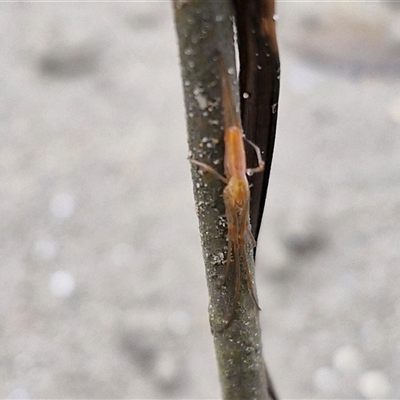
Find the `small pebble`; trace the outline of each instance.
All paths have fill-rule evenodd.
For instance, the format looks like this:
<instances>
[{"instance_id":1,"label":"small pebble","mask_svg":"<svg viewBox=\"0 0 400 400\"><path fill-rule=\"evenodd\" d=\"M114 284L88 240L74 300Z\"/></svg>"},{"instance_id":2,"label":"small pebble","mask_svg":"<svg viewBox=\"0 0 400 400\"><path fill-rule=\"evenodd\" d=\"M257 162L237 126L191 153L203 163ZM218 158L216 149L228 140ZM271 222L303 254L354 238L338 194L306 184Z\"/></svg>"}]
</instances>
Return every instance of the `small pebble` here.
<instances>
[{"instance_id":1,"label":"small pebble","mask_svg":"<svg viewBox=\"0 0 400 400\"><path fill-rule=\"evenodd\" d=\"M293 253L301 255L315 251L320 247L322 239L310 228L306 225L298 226L292 224L287 231L283 239L283 242L287 249Z\"/></svg>"},{"instance_id":2,"label":"small pebble","mask_svg":"<svg viewBox=\"0 0 400 400\"><path fill-rule=\"evenodd\" d=\"M53 238L47 237L36 241L33 247L33 257L39 261L49 261L54 260L58 253L59 249L59 245L57 241Z\"/></svg>"},{"instance_id":3,"label":"small pebble","mask_svg":"<svg viewBox=\"0 0 400 400\"><path fill-rule=\"evenodd\" d=\"M394 41L398 43L400 43L400 26L399 21L400 20L396 19L389 25L389 30L390 38Z\"/></svg>"},{"instance_id":4,"label":"small pebble","mask_svg":"<svg viewBox=\"0 0 400 400\"><path fill-rule=\"evenodd\" d=\"M60 270L53 273L51 277L50 276L49 288L52 294L58 297L69 297L75 291L76 287L76 283L74 277L69 273L65 271Z\"/></svg>"},{"instance_id":5,"label":"small pebble","mask_svg":"<svg viewBox=\"0 0 400 400\"><path fill-rule=\"evenodd\" d=\"M88 43L83 45L74 47L60 46L51 49L42 56L39 63L39 70L44 75L59 78L69 78L78 77L84 75L93 74L96 70L99 60L100 52L100 48L97 43Z\"/></svg>"},{"instance_id":6,"label":"small pebble","mask_svg":"<svg viewBox=\"0 0 400 400\"><path fill-rule=\"evenodd\" d=\"M35 365L35 361L32 356L29 352L22 352L20 353L15 355L13 362L14 369L18 371L25 371L29 370Z\"/></svg>"},{"instance_id":7,"label":"small pebble","mask_svg":"<svg viewBox=\"0 0 400 400\"><path fill-rule=\"evenodd\" d=\"M367 343L371 343L375 341L378 336L379 336L381 329L379 322L375 319L371 318L371 319L364 321L360 329L360 339L365 342Z\"/></svg>"},{"instance_id":8,"label":"small pebble","mask_svg":"<svg viewBox=\"0 0 400 400\"><path fill-rule=\"evenodd\" d=\"M400 97L399 97L392 103L389 109L389 115L393 121L394 122L399 125L400 125Z\"/></svg>"},{"instance_id":9,"label":"small pebble","mask_svg":"<svg viewBox=\"0 0 400 400\"><path fill-rule=\"evenodd\" d=\"M294 92L304 94L302 93L307 93L312 92L318 81L317 75L310 69L302 66L297 67L293 68L288 72L287 77L287 82L289 86Z\"/></svg>"},{"instance_id":10,"label":"small pebble","mask_svg":"<svg viewBox=\"0 0 400 400\"><path fill-rule=\"evenodd\" d=\"M6 397L6 399L30 399L30 397L28 393L25 389L21 388L14 388Z\"/></svg>"},{"instance_id":11,"label":"small pebble","mask_svg":"<svg viewBox=\"0 0 400 400\"><path fill-rule=\"evenodd\" d=\"M296 254L303 254L310 253L319 249L322 243L321 242L322 238L316 231L312 220L308 213L301 210L297 210L292 213L287 227L286 227L283 239L283 242L289 251Z\"/></svg>"},{"instance_id":12,"label":"small pebble","mask_svg":"<svg viewBox=\"0 0 400 400\"><path fill-rule=\"evenodd\" d=\"M180 310L179 310L172 312L168 317L168 328L174 333L178 335L183 336L187 334L189 330L191 322L191 318L187 312Z\"/></svg>"},{"instance_id":13,"label":"small pebble","mask_svg":"<svg viewBox=\"0 0 400 400\"><path fill-rule=\"evenodd\" d=\"M350 345L346 345L341 347L337 349L333 356L333 365L335 369L342 372L346 374L349 373L356 372L360 370L362 366L362 361L360 352L354 346Z\"/></svg>"},{"instance_id":14,"label":"small pebble","mask_svg":"<svg viewBox=\"0 0 400 400\"><path fill-rule=\"evenodd\" d=\"M282 271L286 269L290 263L290 256L288 252L281 242L277 242L269 255L269 260L268 267L272 269L271 270L275 272L280 271Z\"/></svg>"},{"instance_id":15,"label":"small pebble","mask_svg":"<svg viewBox=\"0 0 400 400\"><path fill-rule=\"evenodd\" d=\"M172 352L168 351L161 353L156 361L154 372L157 379L162 385L171 385L178 377L179 373L179 369L177 359Z\"/></svg>"},{"instance_id":16,"label":"small pebble","mask_svg":"<svg viewBox=\"0 0 400 400\"><path fill-rule=\"evenodd\" d=\"M313 383L316 390L325 396L330 396L334 394L339 384L338 378L336 373L333 369L326 367L322 367L315 371L313 378Z\"/></svg>"},{"instance_id":17,"label":"small pebble","mask_svg":"<svg viewBox=\"0 0 400 400\"><path fill-rule=\"evenodd\" d=\"M383 399L388 397L391 391L391 387L389 382L385 374L382 371L376 370L364 373L360 378L358 387L361 394L365 397L369 399Z\"/></svg>"},{"instance_id":18,"label":"small pebble","mask_svg":"<svg viewBox=\"0 0 400 400\"><path fill-rule=\"evenodd\" d=\"M132 264L135 257L135 252L133 248L130 244L124 243L117 243L112 249L110 255L110 261L115 265L119 267L130 265Z\"/></svg>"},{"instance_id":19,"label":"small pebble","mask_svg":"<svg viewBox=\"0 0 400 400\"><path fill-rule=\"evenodd\" d=\"M75 211L75 201L74 196L68 193L61 193L54 196L51 201L50 206L50 211L53 216L60 219L67 219L71 217Z\"/></svg>"},{"instance_id":20,"label":"small pebble","mask_svg":"<svg viewBox=\"0 0 400 400\"><path fill-rule=\"evenodd\" d=\"M280 274L285 272L290 264L290 255L288 250L278 238L274 237L268 237L268 246L260 246L257 251L257 258L261 264L266 265L268 273L276 274L278 276ZM267 243L267 239L265 242Z\"/></svg>"}]
</instances>

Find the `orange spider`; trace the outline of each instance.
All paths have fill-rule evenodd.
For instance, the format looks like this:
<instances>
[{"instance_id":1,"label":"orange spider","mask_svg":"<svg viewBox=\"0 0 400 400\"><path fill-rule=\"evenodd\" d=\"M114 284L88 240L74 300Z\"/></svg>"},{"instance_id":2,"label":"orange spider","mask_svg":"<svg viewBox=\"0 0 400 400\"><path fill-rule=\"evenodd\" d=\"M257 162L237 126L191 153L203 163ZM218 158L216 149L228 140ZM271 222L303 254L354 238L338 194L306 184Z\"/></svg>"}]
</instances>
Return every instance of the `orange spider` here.
<instances>
[{"instance_id":1,"label":"orange spider","mask_svg":"<svg viewBox=\"0 0 400 400\"><path fill-rule=\"evenodd\" d=\"M264 162L262 161L260 149L244 137L239 116L237 112L232 92L230 76L221 55L219 61L221 77L222 97L222 104L224 112L224 141L225 145L224 164L225 177L221 175L211 167L201 162L191 159L190 162L204 170L211 173L226 184L223 193L227 219L228 231L228 246L225 276L225 281L233 258L235 270L235 289L231 314L230 315L221 331L229 327L234 319L238 304L241 285L241 263L244 269L249 293L256 308L260 310L254 290L248 263L247 247L255 248L256 243L251 231L249 218L250 192L247 176L264 170ZM255 149L259 165L255 168L247 168L244 144L244 139Z\"/></svg>"}]
</instances>

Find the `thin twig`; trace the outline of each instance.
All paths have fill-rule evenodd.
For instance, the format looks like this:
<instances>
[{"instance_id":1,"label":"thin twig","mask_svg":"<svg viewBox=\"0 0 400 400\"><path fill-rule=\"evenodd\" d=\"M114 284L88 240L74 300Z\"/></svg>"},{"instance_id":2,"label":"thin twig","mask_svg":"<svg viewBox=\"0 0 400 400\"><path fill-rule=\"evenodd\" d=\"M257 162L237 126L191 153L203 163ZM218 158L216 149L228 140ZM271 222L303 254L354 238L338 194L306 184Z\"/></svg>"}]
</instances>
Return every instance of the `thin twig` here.
<instances>
[{"instance_id":1,"label":"thin twig","mask_svg":"<svg viewBox=\"0 0 400 400\"><path fill-rule=\"evenodd\" d=\"M222 196L224 183L211 174L204 173L194 166L192 172L195 199L202 242L208 289L210 298L209 313L223 394L223 399L276 399L262 355L261 333L258 314L249 295L245 278L241 283L240 297L237 311L234 320L228 329L220 331L231 309L234 292L234 279L229 279L225 284L222 279L227 253L227 233L225 208ZM233 30L233 10L231 0L212 1L174 0L175 20L179 43L187 122L190 157L210 166L220 174L224 176L223 159L223 130L224 126L221 102L221 79L218 66L218 54L222 55L229 69L235 70L235 60ZM248 248L247 256L250 272L254 278L254 262L252 249ZM238 105L238 82L234 82L235 100Z\"/></svg>"}]
</instances>

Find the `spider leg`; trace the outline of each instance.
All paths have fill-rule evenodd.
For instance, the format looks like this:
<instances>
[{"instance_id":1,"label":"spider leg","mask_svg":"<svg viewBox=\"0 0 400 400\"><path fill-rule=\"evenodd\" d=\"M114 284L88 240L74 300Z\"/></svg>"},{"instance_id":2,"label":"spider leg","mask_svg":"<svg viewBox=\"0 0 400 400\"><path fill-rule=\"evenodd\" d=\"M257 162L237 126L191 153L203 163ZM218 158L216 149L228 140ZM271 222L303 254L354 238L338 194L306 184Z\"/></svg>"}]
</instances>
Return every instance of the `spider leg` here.
<instances>
[{"instance_id":1,"label":"spider leg","mask_svg":"<svg viewBox=\"0 0 400 400\"><path fill-rule=\"evenodd\" d=\"M263 171L265 166L265 162L262 160L261 151L259 147L251 141L244 136L243 136L246 141L253 147L256 153L257 158L258 162L258 166L254 168L248 168L245 172L249 175L251 175L255 173L261 172Z\"/></svg>"},{"instance_id":2,"label":"spider leg","mask_svg":"<svg viewBox=\"0 0 400 400\"><path fill-rule=\"evenodd\" d=\"M197 166L201 168L203 171L208 172L215 176L216 178L220 180L226 184L228 183L228 179L220 174L214 169L208 165L199 161L193 159L189 159L189 160L192 164Z\"/></svg>"},{"instance_id":3,"label":"spider leg","mask_svg":"<svg viewBox=\"0 0 400 400\"><path fill-rule=\"evenodd\" d=\"M234 257L235 273L235 289L234 296L232 304L232 309L228 319L223 326L218 332L222 332L228 328L234 320L238 306L240 294L241 284L241 272L240 257L240 253L238 247L236 243L234 243L233 246Z\"/></svg>"}]
</instances>

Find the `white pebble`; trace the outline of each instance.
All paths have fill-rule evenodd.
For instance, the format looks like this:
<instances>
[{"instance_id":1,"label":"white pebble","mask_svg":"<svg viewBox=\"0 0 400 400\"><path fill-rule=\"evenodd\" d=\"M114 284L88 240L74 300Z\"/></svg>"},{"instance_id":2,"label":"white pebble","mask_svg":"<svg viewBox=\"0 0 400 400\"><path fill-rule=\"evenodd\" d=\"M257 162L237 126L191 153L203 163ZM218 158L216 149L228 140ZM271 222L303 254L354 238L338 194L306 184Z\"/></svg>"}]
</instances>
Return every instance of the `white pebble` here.
<instances>
[{"instance_id":1,"label":"white pebble","mask_svg":"<svg viewBox=\"0 0 400 400\"><path fill-rule=\"evenodd\" d=\"M292 68L287 75L287 82L289 86L294 92L299 93L307 93L312 92L317 83L319 79L318 77L312 70L302 66Z\"/></svg>"},{"instance_id":2,"label":"white pebble","mask_svg":"<svg viewBox=\"0 0 400 400\"><path fill-rule=\"evenodd\" d=\"M375 370L364 373L359 380L359 390L361 394L365 397L369 399L381 399L389 397L391 389L390 384L386 376L383 372L378 370Z\"/></svg>"},{"instance_id":3,"label":"white pebble","mask_svg":"<svg viewBox=\"0 0 400 400\"><path fill-rule=\"evenodd\" d=\"M350 345L346 345L341 347L337 349L333 356L333 365L335 369L344 373L349 373L356 372L360 370L362 366L362 361L360 352L354 346Z\"/></svg>"},{"instance_id":4,"label":"white pebble","mask_svg":"<svg viewBox=\"0 0 400 400\"><path fill-rule=\"evenodd\" d=\"M54 217L61 219L66 219L70 218L73 214L75 210L75 201L74 196L68 193L61 193L54 196L51 201L50 206L50 211Z\"/></svg>"},{"instance_id":5,"label":"white pebble","mask_svg":"<svg viewBox=\"0 0 400 400\"><path fill-rule=\"evenodd\" d=\"M28 392L25 389L21 388L14 388L6 397L6 399L30 399Z\"/></svg>"},{"instance_id":6,"label":"white pebble","mask_svg":"<svg viewBox=\"0 0 400 400\"><path fill-rule=\"evenodd\" d=\"M191 319L188 313L184 311L179 310L172 313L168 316L168 326L170 330L174 333L182 336L188 333L191 322Z\"/></svg>"},{"instance_id":7,"label":"white pebble","mask_svg":"<svg viewBox=\"0 0 400 400\"><path fill-rule=\"evenodd\" d=\"M51 293L58 297L68 297L76 290L76 285L74 277L69 273L65 271L57 271L52 274L50 279L49 286Z\"/></svg>"},{"instance_id":8,"label":"white pebble","mask_svg":"<svg viewBox=\"0 0 400 400\"><path fill-rule=\"evenodd\" d=\"M395 19L389 26L389 30L390 36L393 41L400 42L400 25L397 19Z\"/></svg>"},{"instance_id":9,"label":"white pebble","mask_svg":"<svg viewBox=\"0 0 400 400\"><path fill-rule=\"evenodd\" d=\"M259 264L264 264L268 266L268 272L275 273L279 273L285 271L290 264L290 255L288 251L284 246L280 240L276 237L272 236L268 238L269 247L261 246L257 251L257 256L259 260L263 260Z\"/></svg>"},{"instance_id":10,"label":"white pebble","mask_svg":"<svg viewBox=\"0 0 400 400\"><path fill-rule=\"evenodd\" d=\"M178 376L178 363L176 358L172 352L167 351L160 354L156 362L154 371L157 378L162 384L169 384L173 382Z\"/></svg>"},{"instance_id":11,"label":"white pebble","mask_svg":"<svg viewBox=\"0 0 400 400\"><path fill-rule=\"evenodd\" d=\"M132 246L126 243L117 243L112 249L110 255L110 261L115 265L119 267L125 266L128 265L132 265L135 257L135 252Z\"/></svg>"},{"instance_id":12,"label":"white pebble","mask_svg":"<svg viewBox=\"0 0 400 400\"><path fill-rule=\"evenodd\" d=\"M281 242L276 241L275 246L271 243L270 248L271 252L268 256L269 259L267 264L271 270L275 272L282 271L286 269L290 263L290 257L288 252Z\"/></svg>"},{"instance_id":13,"label":"white pebble","mask_svg":"<svg viewBox=\"0 0 400 400\"><path fill-rule=\"evenodd\" d=\"M33 254L36 259L40 261L51 261L56 257L59 250L59 245L57 241L52 238L48 237L47 238L43 238L35 242L33 249Z\"/></svg>"},{"instance_id":14,"label":"white pebble","mask_svg":"<svg viewBox=\"0 0 400 400\"><path fill-rule=\"evenodd\" d=\"M336 389L339 385L338 378L336 373L333 369L326 367L320 367L314 374L313 379L314 387L322 394L326 396L331 396L335 394Z\"/></svg>"},{"instance_id":15,"label":"white pebble","mask_svg":"<svg viewBox=\"0 0 400 400\"><path fill-rule=\"evenodd\" d=\"M389 115L393 121L399 125L400 125L400 97L396 99L395 100L391 105L389 109Z\"/></svg>"}]
</instances>

